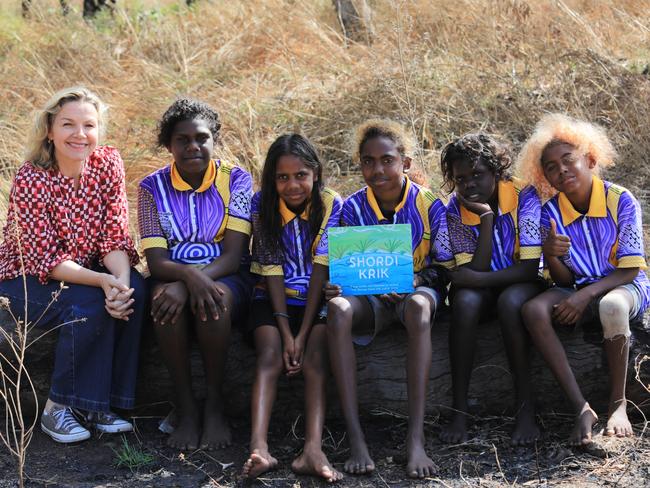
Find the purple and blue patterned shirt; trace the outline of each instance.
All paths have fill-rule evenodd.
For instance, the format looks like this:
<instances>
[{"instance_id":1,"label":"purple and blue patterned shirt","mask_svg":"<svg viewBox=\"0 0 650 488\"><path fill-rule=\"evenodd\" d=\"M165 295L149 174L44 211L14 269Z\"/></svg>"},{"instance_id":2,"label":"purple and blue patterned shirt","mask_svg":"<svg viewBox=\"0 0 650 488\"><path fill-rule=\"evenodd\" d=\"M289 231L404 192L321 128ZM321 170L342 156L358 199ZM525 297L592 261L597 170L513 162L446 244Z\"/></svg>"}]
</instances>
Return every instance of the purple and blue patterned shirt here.
<instances>
[{"instance_id":1,"label":"purple and blue patterned shirt","mask_svg":"<svg viewBox=\"0 0 650 488\"><path fill-rule=\"evenodd\" d=\"M347 198L343 205L341 224L347 226L355 226L393 224L410 224L412 233L412 246L414 261L414 273L419 272L426 267L432 264L438 264L448 268L453 267L453 261L447 228L444 204L434 195L432 191L417 184L406 178L406 185L403 198L396 207L394 215L389 219L384 216L371 188L365 187L359 190Z\"/></svg>"},{"instance_id":2,"label":"purple and blue patterned shirt","mask_svg":"<svg viewBox=\"0 0 650 488\"><path fill-rule=\"evenodd\" d=\"M145 177L140 184L138 198L138 218L142 249L161 248L169 250L171 260L187 264L208 264L222 254L222 240L227 229L251 235L251 219L250 214L252 190L252 180L250 174L241 168L222 161L211 160L200 187L195 190L183 180L173 163Z\"/></svg>"},{"instance_id":3,"label":"purple and blue patterned shirt","mask_svg":"<svg viewBox=\"0 0 650 488\"><path fill-rule=\"evenodd\" d=\"M342 205L342 198L331 189L325 188L321 193L324 210L323 220L317 235L313 236L310 229L308 219L309 206L300 216L293 213L280 198L279 211L282 217L281 249L277 249L265 243L259 218L259 214L261 203L261 191L254 194L252 202L253 247L251 271L262 276L284 276L287 304L292 305L305 306L313 264L328 266L328 229L338 226ZM264 286L260 284L255 288L254 297L259 298L267 296Z\"/></svg>"},{"instance_id":4,"label":"purple and blue patterned shirt","mask_svg":"<svg viewBox=\"0 0 650 488\"><path fill-rule=\"evenodd\" d=\"M573 207L566 195L559 193L544 204L541 217L542 236L546 237L550 229L550 218L554 219L557 226L557 233L569 236L571 244L569 254L560 258L573 274L576 286L586 285L599 281L618 268L641 268L634 282L642 294L643 301L641 309L645 310L650 304L650 282L644 271L647 267L644 255L643 233L640 204L628 190L594 176L592 180L592 190L589 207L587 214L582 214Z\"/></svg>"},{"instance_id":5,"label":"purple and blue patterned shirt","mask_svg":"<svg viewBox=\"0 0 650 488\"><path fill-rule=\"evenodd\" d=\"M511 181L498 181L498 197L499 211L494 221L492 244L491 271L504 270L522 260L539 260L541 255L541 241L540 226L541 202L534 187L525 185L516 178ZM478 243L480 223L479 216L471 212L461 205L454 192L447 206L447 218L451 244L457 267L471 262Z\"/></svg>"}]
</instances>

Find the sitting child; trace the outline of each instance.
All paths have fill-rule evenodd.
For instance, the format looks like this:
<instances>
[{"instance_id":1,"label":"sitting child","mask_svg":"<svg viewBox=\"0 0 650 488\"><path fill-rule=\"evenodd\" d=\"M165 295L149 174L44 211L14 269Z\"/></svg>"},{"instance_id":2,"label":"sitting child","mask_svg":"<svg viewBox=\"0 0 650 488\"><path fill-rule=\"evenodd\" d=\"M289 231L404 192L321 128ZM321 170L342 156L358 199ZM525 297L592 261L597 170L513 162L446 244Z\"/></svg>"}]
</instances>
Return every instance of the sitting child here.
<instances>
[{"instance_id":1,"label":"sitting child","mask_svg":"<svg viewBox=\"0 0 650 488\"><path fill-rule=\"evenodd\" d=\"M445 442L456 443L466 441L467 435L468 391L476 346L476 332L480 319L496 308L516 393L516 423L512 435L512 443L516 445L532 444L540 435L535 419L530 376L528 337L521 319L521 306L543 290L537 279L541 249L539 225L541 204L534 188L523 184L510 176L511 159L508 147L486 134L479 133L466 135L449 143L441 153L441 169L446 185L455 191L447 206L447 221L452 249L458 269L450 273L452 285L450 300L452 308L452 322L449 336L454 415L449 425L442 430L441 437Z\"/></svg>"},{"instance_id":2,"label":"sitting child","mask_svg":"<svg viewBox=\"0 0 650 488\"><path fill-rule=\"evenodd\" d=\"M328 261L327 230L338 224L342 205L340 196L324 186L321 163L316 150L307 139L297 134L288 134L280 137L270 146L262 174L261 191L254 195L252 205L253 229L253 254L252 271L264 277L264 281L255 289L248 329L253 334L257 356L256 373L252 396L252 429L249 458L244 465L243 474L252 479L277 465L277 461L269 452L267 440L269 424L279 376L283 370L290 376L303 373L305 381L305 442L303 452L291 465L296 473L319 476L332 483L343 476L331 466L321 447L322 433L326 407L327 354L326 319L321 312L323 299L323 287L328 277Z\"/></svg>"},{"instance_id":3,"label":"sitting child","mask_svg":"<svg viewBox=\"0 0 650 488\"><path fill-rule=\"evenodd\" d=\"M368 324L373 324L373 333L395 321L403 323L408 333L407 376L409 423L406 445L408 476L415 478L431 477L436 467L425 451L423 426L427 386L432 353L431 326L437 309L444 297L445 286L437 286L431 269L426 269L433 261L450 266L453 261L449 246L446 228L444 204L429 190L411 181L406 175L411 166L409 141L403 128L393 121L371 120L357 128L355 146L355 159L359 159L361 172L367 185L345 200L342 213L342 225L351 226L393 224L410 224L412 231L412 248L414 260L414 292L406 295L391 293L379 296L341 296L341 288L330 283L325 291L328 302L328 340L331 366L336 380L351 447L351 455L344 465L345 472L356 474L371 472L376 467L369 454L359 420L356 385L356 363L352 334Z\"/></svg>"},{"instance_id":4,"label":"sitting child","mask_svg":"<svg viewBox=\"0 0 650 488\"><path fill-rule=\"evenodd\" d=\"M626 411L625 386L629 351L630 321L641 316L650 303L650 283L642 269L646 269L640 206L628 190L598 178L599 169L614 164L615 151L602 128L561 114L553 114L543 117L521 151L519 165L543 196L553 196L544 206L541 219L544 261L555 286L527 303L523 309L523 318L532 338L570 401L576 415L575 425L570 436L570 444L590 444L597 416L583 396L572 371L566 354L553 328L553 324L568 325L598 320L602 326L606 354L610 370L610 396L606 435L631 436L633 432Z\"/></svg>"},{"instance_id":5,"label":"sitting child","mask_svg":"<svg viewBox=\"0 0 650 488\"><path fill-rule=\"evenodd\" d=\"M179 422L169 439L169 445L180 449L213 448L229 445L231 435L223 413L222 382L232 323L248 305L253 283L248 272L249 263L248 246L251 229L250 214L252 183L250 174L238 167L212 158L214 145L220 128L219 115L207 104L189 99L179 99L171 105L162 117L158 139L160 145L168 149L173 158L172 163L148 176L140 183L138 209L138 217L142 244L154 284L152 288L152 316L159 345L175 389ZM189 344L191 328L195 331L204 366L207 392L202 419L192 389Z\"/></svg>"}]
</instances>

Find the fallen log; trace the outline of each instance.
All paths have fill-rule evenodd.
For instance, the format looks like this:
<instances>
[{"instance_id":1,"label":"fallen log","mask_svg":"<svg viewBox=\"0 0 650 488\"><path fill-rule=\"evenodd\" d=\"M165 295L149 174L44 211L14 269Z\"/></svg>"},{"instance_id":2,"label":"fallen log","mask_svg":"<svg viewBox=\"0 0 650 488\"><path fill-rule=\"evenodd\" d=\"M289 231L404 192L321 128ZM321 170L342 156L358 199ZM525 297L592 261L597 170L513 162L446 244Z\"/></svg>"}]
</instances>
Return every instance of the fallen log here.
<instances>
[{"instance_id":1,"label":"fallen log","mask_svg":"<svg viewBox=\"0 0 650 488\"><path fill-rule=\"evenodd\" d=\"M407 404L405 363L406 353L406 334L404 329L396 327L378 336L369 346L357 348L358 386L360 408L366 411L381 409L405 413ZM498 324L492 322L481 325L478 336L477 356L470 387L470 403L478 413L500 414L509 410L513 401L513 388ZM598 338L578 328L560 328L560 336L584 394L597 409L606 408L608 391L608 370L603 348L598 343ZM246 343L238 332L234 332L232 344L229 351L224 389L228 412L233 415L248 415L255 362L254 350ZM153 337L153 332L150 328L144 332L138 383L138 404L146 408L168 400L172 386ZM429 413L444 411L451 403L451 380L448 350L449 320L440 320L434 326L432 332L433 355L428 392L427 409ZM650 328L646 314L645 326L641 324L634 328L628 373L628 398L646 412L650 411L650 395L643 385L650 385L650 361L637 367L636 362L645 355L650 355ZM532 378L540 408L567 411L569 407L557 383L537 353L532 351ZM50 334L28 350L27 358L30 373L40 396L46 397L52 367L56 334ZM303 386L301 378L280 378L276 411L300 413L303 403ZM194 387L200 397L204 388L201 360L197 349L192 352ZM333 379L330 386L330 409L335 416L339 412Z\"/></svg>"}]
</instances>

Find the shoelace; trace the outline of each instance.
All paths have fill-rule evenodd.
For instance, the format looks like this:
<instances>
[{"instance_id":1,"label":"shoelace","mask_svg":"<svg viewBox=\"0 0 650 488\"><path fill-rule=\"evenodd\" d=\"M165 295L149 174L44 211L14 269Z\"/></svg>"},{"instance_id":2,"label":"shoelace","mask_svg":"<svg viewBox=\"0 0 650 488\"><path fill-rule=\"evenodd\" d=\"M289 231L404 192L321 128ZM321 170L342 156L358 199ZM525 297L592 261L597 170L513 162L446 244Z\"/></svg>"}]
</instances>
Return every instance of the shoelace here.
<instances>
[{"instance_id":1,"label":"shoelace","mask_svg":"<svg viewBox=\"0 0 650 488\"><path fill-rule=\"evenodd\" d=\"M56 422L55 427L58 430L62 430L69 433L73 429L79 426L79 423L75 417L70 409L68 407L49 413L54 418Z\"/></svg>"},{"instance_id":2,"label":"shoelace","mask_svg":"<svg viewBox=\"0 0 650 488\"><path fill-rule=\"evenodd\" d=\"M112 414L110 413L100 412L96 414L95 420L97 423L106 424L112 424L118 419L117 415Z\"/></svg>"}]
</instances>

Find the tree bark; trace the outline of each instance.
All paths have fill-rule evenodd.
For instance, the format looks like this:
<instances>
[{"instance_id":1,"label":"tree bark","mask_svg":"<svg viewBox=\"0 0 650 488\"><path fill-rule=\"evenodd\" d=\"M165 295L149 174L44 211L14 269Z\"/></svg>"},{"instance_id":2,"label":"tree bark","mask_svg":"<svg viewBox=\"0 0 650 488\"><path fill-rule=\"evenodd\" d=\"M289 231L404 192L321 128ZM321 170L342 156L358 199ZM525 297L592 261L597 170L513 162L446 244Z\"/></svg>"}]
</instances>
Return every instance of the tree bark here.
<instances>
[{"instance_id":1,"label":"tree bark","mask_svg":"<svg viewBox=\"0 0 650 488\"><path fill-rule=\"evenodd\" d=\"M90 18L94 16L101 10L104 8L108 8L112 10L115 6L118 0L84 0L83 7L83 18Z\"/></svg>"},{"instance_id":2,"label":"tree bark","mask_svg":"<svg viewBox=\"0 0 650 488\"><path fill-rule=\"evenodd\" d=\"M358 394L361 411L384 409L401 413L407 413L406 374L406 334L403 328L396 327L380 335L368 346L356 348L358 375ZM500 414L510 410L514 401L513 388L498 324L493 322L480 325L476 361L470 387L470 405L478 414ZM606 410L608 395L608 369L603 349L596 337L590 337L579 328L572 330L564 327L559 333L583 393L593 406L601 411ZM227 411L232 415L248 415L255 364L254 350L235 332L228 356L224 395L227 400ZM426 408L428 413L444 412L451 403L451 381L448 351L448 320L435 323L432 332L433 354ZM153 331L148 329L143 339L138 384L138 405L150 405L168 400L172 388L167 371L162 361L153 337ZM532 350L532 380L535 386L537 403L542 410L571 411L557 383L539 355ZM50 334L28 351L29 370L40 394L47 397L57 334ZM628 373L628 398L645 412L650 412L650 395L636 379L635 360L639 355L650 354L650 330L634 329ZM301 378L283 378L279 381L276 411L300 413L303 407L303 382ZM205 388L200 356L195 347L191 355L194 386L198 397L202 396ZM331 415L340 415L334 382L332 379L328 396ZM650 360L640 370L641 382L650 386Z\"/></svg>"},{"instance_id":3,"label":"tree bark","mask_svg":"<svg viewBox=\"0 0 650 488\"><path fill-rule=\"evenodd\" d=\"M373 36L373 30L371 20L371 11L366 0L332 0L336 10L340 25L346 38L352 41L371 44Z\"/></svg>"},{"instance_id":4,"label":"tree bark","mask_svg":"<svg viewBox=\"0 0 650 488\"><path fill-rule=\"evenodd\" d=\"M29 17L31 9L32 0L22 0L21 4L22 10L22 16L25 18ZM59 0L62 12L64 16L68 14L70 10L66 0Z\"/></svg>"}]
</instances>

